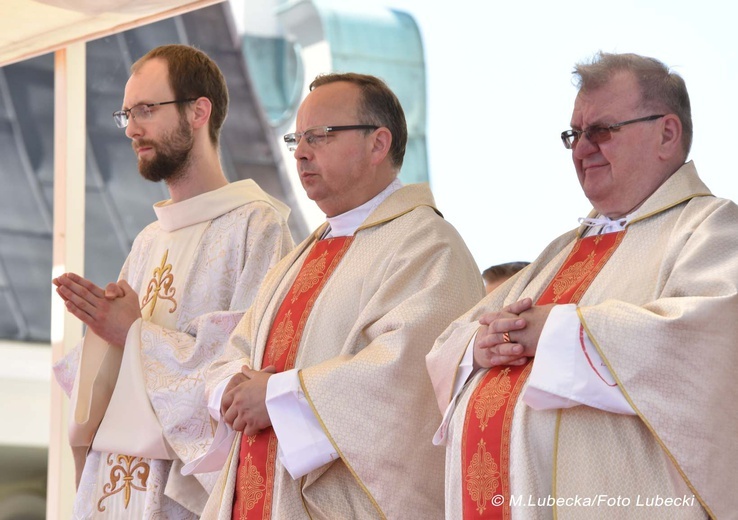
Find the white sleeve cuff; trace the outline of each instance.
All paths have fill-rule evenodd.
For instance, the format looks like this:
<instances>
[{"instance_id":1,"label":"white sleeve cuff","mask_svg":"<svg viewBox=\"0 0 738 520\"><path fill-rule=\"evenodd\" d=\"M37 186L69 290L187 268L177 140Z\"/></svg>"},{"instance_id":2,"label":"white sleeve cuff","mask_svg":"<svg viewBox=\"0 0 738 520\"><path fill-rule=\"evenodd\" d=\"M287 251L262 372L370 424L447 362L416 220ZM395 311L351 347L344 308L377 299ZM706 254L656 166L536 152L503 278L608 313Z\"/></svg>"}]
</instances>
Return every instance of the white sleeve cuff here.
<instances>
[{"instance_id":1,"label":"white sleeve cuff","mask_svg":"<svg viewBox=\"0 0 738 520\"><path fill-rule=\"evenodd\" d=\"M528 383L522 399L530 407L538 410L566 408L584 405L610 412L634 415L632 408L616 384L611 374L583 329L578 317L575 304L556 305L551 311L541 334Z\"/></svg>"},{"instance_id":2,"label":"white sleeve cuff","mask_svg":"<svg viewBox=\"0 0 738 520\"><path fill-rule=\"evenodd\" d=\"M435 434L432 441L434 445L441 445L445 443L447 428L455 409L456 401L473 370L473 364L474 344L477 332L475 332L470 341L459 365L454 383L453 394L444 414L442 422Z\"/></svg>"},{"instance_id":3,"label":"white sleeve cuff","mask_svg":"<svg viewBox=\"0 0 738 520\"><path fill-rule=\"evenodd\" d=\"M223 394L230 380L233 376L231 376L220 382L213 390L208 399L208 410L212 418L216 421L220 421L220 411Z\"/></svg>"},{"instance_id":4,"label":"white sleeve cuff","mask_svg":"<svg viewBox=\"0 0 738 520\"><path fill-rule=\"evenodd\" d=\"M269 378L267 386L266 406L277 438L280 460L293 479L297 479L339 457L312 410L301 387L297 370L293 369L273 375Z\"/></svg>"}]
</instances>

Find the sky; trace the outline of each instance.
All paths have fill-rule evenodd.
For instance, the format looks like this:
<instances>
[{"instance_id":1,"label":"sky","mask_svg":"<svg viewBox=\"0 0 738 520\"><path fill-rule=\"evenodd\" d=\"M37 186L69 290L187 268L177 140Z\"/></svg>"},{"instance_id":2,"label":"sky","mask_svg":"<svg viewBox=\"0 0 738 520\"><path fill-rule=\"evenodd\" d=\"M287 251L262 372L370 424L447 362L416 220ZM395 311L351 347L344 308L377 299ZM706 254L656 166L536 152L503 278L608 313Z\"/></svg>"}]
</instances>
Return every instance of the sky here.
<instances>
[{"instance_id":1,"label":"sky","mask_svg":"<svg viewBox=\"0 0 738 520\"><path fill-rule=\"evenodd\" d=\"M424 42L427 73L428 150L431 187L440 211L464 238L481 270L496 263L534 259L552 239L577 226L577 218L586 216L591 208L579 186L569 152L563 146L558 135L569 126L576 91L570 74L575 63L590 59L599 49L609 52L633 52L658 58L684 77L691 97L695 134L691 155L701 176L716 195L738 199L738 171L727 159L735 145L738 105L734 101L738 88L738 33L734 27L738 8L725 1L651 0L585 3L532 0L524 2L488 0L360 0L362 4L374 4L411 13L418 23Z\"/></svg>"}]
</instances>

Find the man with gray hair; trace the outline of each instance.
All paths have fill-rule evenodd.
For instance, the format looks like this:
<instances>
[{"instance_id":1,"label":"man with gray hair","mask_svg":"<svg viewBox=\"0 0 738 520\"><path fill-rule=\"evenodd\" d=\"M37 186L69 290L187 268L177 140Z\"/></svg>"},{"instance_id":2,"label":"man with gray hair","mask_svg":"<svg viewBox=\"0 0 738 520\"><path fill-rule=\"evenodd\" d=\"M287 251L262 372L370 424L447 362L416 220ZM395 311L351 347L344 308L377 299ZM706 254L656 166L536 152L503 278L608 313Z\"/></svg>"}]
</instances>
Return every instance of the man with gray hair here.
<instances>
[{"instance_id":1,"label":"man with gray hair","mask_svg":"<svg viewBox=\"0 0 738 520\"><path fill-rule=\"evenodd\" d=\"M560 134L565 148L570 150L580 183L594 210L576 228L553 241L531 265L452 324L438 339L426 361L444 417L433 442L446 445L446 518L625 518L735 518L731 478L738 462L738 448L731 435L738 430L738 409L733 374L738 357L734 344L738 329L738 208L733 202L713 196L698 176L693 161L686 162L692 139L690 104L684 80L657 60L633 54L600 53L591 62L576 66L579 88L569 129Z\"/></svg>"}]
</instances>

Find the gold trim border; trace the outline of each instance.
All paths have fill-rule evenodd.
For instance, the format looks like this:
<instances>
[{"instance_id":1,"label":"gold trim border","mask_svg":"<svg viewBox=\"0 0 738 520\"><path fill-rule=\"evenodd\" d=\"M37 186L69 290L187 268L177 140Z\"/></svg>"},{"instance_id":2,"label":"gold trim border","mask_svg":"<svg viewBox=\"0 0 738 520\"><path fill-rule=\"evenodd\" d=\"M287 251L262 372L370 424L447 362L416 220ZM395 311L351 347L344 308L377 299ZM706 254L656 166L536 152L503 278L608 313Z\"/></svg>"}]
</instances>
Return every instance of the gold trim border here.
<instances>
[{"instance_id":1,"label":"gold trim border","mask_svg":"<svg viewBox=\"0 0 738 520\"><path fill-rule=\"evenodd\" d=\"M641 411L638 409L626 390L600 346L591 333L582 313L581 308L577 307L577 312L581 324L585 331L606 365L611 374L617 383L622 393L627 401L652 434L660 446L671 460L675 467L699 502L711 518L717 518L711 510L689 479L679 464L674 456L661 439L653 427Z\"/></svg>"}]
</instances>

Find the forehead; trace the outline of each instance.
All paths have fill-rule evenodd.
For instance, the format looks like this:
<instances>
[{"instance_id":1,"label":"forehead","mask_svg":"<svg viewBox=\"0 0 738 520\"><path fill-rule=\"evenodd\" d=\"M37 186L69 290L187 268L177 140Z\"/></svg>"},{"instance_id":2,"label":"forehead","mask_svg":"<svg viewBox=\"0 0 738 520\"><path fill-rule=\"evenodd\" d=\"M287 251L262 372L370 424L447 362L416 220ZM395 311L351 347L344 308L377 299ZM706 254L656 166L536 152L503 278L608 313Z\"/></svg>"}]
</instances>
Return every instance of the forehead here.
<instances>
[{"instance_id":1,"label":"forehead","mask_svg":"<svg viewBox=\"0 0 738 520\"><path fill-rule=\"evenodd\" d=\"M572 116L572 126L582 128L597 124L612 124L638 115L635 113L641 102L640 87L635 77L630 72L621 72L614 75L608 82L601 86L584 92L580 91L576 99Z\"/></svg>"},{"instance_id":2,"label":"forehead","mask_svg":"<svg viewBox=\"0 0 738 520\"><path fill-rule=\"evenodd\" d=\"M311 91L305 99L298 110L296 124L298 132L315 126L357 124L357 109L361 96L361 92L358 86L347 82L335 82L320 86Z\"/></svg>"},{"instance_id":3,"label":"forehead","mask_svg":"<svg viewBox=\"0 0 738 520\"><path fill-rule=\"evenodd\" d=\"M156 58L147 61L142 64L135 73L131 75L126 85L125 89L123 106L129 108L137 104L168 101L172 100L173 93L169 83L168 67L166 61L160 58Z\"/></svg>"}]
</instances>

